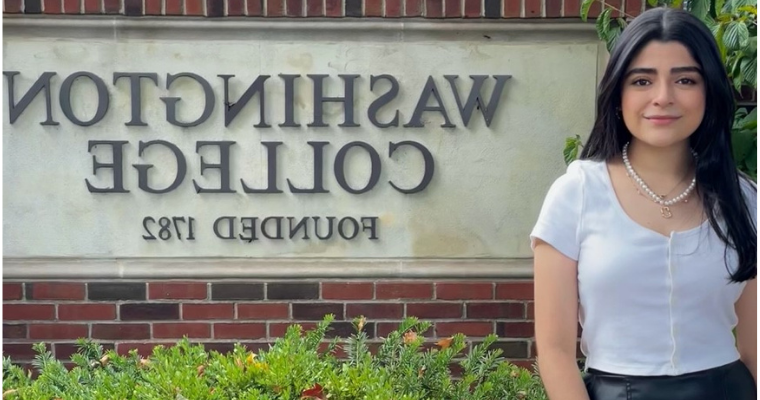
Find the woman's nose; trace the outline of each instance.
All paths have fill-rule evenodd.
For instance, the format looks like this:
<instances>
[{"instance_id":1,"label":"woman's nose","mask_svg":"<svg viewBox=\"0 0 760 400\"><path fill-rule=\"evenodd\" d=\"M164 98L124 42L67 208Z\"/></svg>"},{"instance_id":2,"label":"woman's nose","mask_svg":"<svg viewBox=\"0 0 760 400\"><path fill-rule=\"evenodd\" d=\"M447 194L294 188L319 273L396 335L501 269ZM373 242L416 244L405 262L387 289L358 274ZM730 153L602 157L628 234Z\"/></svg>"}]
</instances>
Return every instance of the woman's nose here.
<instances>
[{"instance_id":1,"label":"woman's nose","mask_svg":"<svg viewBox=\"0 0 760 400\"><path fill-rule=\"evenodd\" d=\"M673 86L666 83L660 83L655 86L654 91L654 97L653 101L655 105L661 106L665 106L669 105L673 103Z\"/></svg>"}]
</instances>

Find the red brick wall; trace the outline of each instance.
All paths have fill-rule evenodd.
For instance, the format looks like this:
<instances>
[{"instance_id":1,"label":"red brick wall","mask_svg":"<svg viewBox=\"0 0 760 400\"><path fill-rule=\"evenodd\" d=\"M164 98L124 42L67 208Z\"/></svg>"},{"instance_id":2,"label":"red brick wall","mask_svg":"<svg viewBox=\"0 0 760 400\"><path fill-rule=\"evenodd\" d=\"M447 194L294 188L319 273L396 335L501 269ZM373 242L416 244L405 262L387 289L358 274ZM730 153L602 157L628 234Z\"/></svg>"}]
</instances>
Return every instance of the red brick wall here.
<instances>
[{"instance_id":1,"label":"red brick wall","mask_svg":"<svg viewBox=\"0 0 760 400\"><path fill-rule=\"evenodd\" d=\"M511 18L578 18L581 0L4 0L4 14L21 13L55 15L65 14L147 16L248 17L322 17L435 18L486 18L490 19ZM637 16L646 4L643 0L608 0L608 4L622 8L628 15ZM599 2L595 2L590 11L590 16L597 16L600 10Z\"/></svg>"},{"instance_id":2,"label":"red brick wall","mask_svg":"<svg viewBox=\"0 0 760 400\"><path fill-rule=\"evenodd\" d=\"M351 322L354 317L364 315L368 321L366 330L372 341L377 343L407 315L433 322L433 327L425 335L430 342L461 332L467 335L470 342L477 342L489 333L496 333L506 358L523 366L529 366L535 356L533 345L533 289L531 280L495 281L387 280L263 281L236 280L232 281L77 281L4 281L3 286L3 353L21 364L29 363L33 355L31 344L46 341L57 358L67 359L74 350L76 338L90 337L122 353L134 348L146 356L156 343L174 343L185 334L194 342L203 343L210 349L221 351L231 350L234 342L240 342L255 350L282 336L289 325L297 322L309 329L328 312L336 315L331 337L353 334Z\"/></svg>"}]
</instances>

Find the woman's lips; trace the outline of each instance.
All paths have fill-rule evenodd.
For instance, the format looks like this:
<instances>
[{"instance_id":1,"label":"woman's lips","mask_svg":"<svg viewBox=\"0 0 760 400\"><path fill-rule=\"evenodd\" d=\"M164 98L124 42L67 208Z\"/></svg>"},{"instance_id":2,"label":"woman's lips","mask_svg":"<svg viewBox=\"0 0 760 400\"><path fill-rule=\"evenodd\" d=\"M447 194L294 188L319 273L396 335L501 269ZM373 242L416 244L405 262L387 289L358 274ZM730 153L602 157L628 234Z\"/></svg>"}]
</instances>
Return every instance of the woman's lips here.
<instances>
[{"instance_id":1,"label":"woman's lips","mask_svg":"<svg viewBox=\"0 0 760 400\"><path fill-rule=\"evenodd\" d=\"M650 117L644 117L648 120L653 124L656 125L661 126L670 124L679 119L681 117L665 116L654 116Z\"/></svg>"}]
</instances>

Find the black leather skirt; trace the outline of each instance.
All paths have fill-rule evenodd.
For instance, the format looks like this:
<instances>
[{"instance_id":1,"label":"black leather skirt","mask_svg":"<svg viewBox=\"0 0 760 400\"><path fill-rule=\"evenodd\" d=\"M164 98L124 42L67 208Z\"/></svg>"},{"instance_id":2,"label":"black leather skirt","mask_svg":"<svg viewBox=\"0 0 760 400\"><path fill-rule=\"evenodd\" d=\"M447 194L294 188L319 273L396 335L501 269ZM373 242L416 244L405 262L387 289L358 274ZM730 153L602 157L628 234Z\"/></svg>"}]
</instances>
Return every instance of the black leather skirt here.
<instances>
[{"instance_id":1,"label":"black leather skirt","mask_svg":"<svg viewBox=\"0 0 760 400\"><path fill-rule=\"evenodd\" d=\"M583 378L591 400L757 400L757 387L749 369L740 360L723 366L702 371L676 376L632 376L613 374L591 369L587 373Z\"/></svg>"}]
</instances>

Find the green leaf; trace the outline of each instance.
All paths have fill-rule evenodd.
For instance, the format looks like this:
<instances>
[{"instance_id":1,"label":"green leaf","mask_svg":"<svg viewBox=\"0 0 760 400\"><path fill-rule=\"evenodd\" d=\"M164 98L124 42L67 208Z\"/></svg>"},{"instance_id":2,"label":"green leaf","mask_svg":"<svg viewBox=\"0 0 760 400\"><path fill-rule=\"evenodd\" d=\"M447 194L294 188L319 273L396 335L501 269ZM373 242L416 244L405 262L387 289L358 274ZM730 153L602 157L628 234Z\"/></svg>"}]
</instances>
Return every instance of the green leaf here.
<instances>
[{"instance_id":1,"label":"green leaf","mask_svg":"<svg viewBox=\"0 0 760 400\"><path fill-rule=\"evenodd\" d=\"M670 5L671 8L681 8L683 3L683 0L673 0L673 1Z\"/></svg>"},{"instance_id":2,"label":"green leaf","mask_svg":"<svg viewBox=\"0 0 760 400\"><path fill-rule=\"evenodd\" d=\"M571 148L566 148L564 152L564 159L565 163L569 165L571 162L577 159L578 152L578 148L577 147L573 147Z\"/></svg>"},{"instance_id":3,"label":"green leaf","mask_svg":"<svg viewBox=\"0 0 760 400\"><path fill-rule=\"evenodd\" d=\"M750 152L748 156L745 160L745 162L748 168L749 172L752 177L756 179L757 169L757 150L756 146L752 146L754 147L753 151Z\"/></svg>"},{"instance_id":4,"label":"green leaf","mask_svg":"<svg viewBox=\"0 0 760 400\"><path fill-rule=\"evenodd\" d=\"M725 0L715 0L715 8L716 14L717 14L721 13L723 9L725 4Z\"/></svg>"},{"instance_id":5,"label":"green leaf","mask_svg":"<svg viewBox=\"0 0 760 400\"><path fill-rule=\"evenodd\" d=\"M741 71L740 69L740 65L743 54L739 51L731 53L730 62L726 62L726 66L731 76L735 76L740 75Z\"/></svg>"},{"instance_id":6,"label":"green leaf","mask_svg":"<svg viewBox=\"0 0 760 400\"><path fill-rule=\"evenodd\" d=\"M723 39L725 32L726 24L722 23L717 25L717 32L713 33L715 34L716 42L718 46L722 61L725 63L727 56L727 49L724 43Z\"/></svg>"},{"instance_id":7,"label":"green leaf","mask_svg":"<svg viewBox=\"0 0 760 400\"><path fill-rule=\"evenodd\" d=\"M757 36L753 36L749 38L749 43L747 47L743 50L748 54L753 55L756 55L757 51Z\"/></svg>"},{"instance_id":8,"label":"green leaf","mask_svg":"<svg viewBox=\"0 0 760 400\"><path fill-rule=\"evenodd\" d=\"M581 8L580 13L581 17L584 22L587 21L588 15L590 8L595 0L584 0L581 4Z\"/></svg>"},{"instance_id":9,"label":"green leaf","mask_svg":"<svg viewBox=\"0 0 760 400\"><path fill-rule=\"evenodd\" d=\"M754 149L753 145L757 134L751 130L745 130L741 129L732 131L732 149L734 158L737 163L745 160L749 156L750 152Z\"/></svg>"},{"instance_id":10,"label":"green leaf","mask_svg":"<svg viewBox=\"0 0 760 400\"><path fill-rule=\"evenodd\" d=\"M744 80L742 78L740 75L738 75L734 77L733 80L734 89L738 92L740 91Z\"/></svg>"},{"instance_id":11,"label":"green leaf","mask_svg":"<svg viewBox=\"0 0 760 400\"><path fill-rule=\"evenodd\" d=\"M748 112L746 108L737 108L734 116L735 122L734 127L740 126L741 125L737 122L742 122L744 118L748 115Z\"/></svg>"},{"instance_id":12,"label":"green leaf","mask_svg":"<svg viewBox=\"0 0 760 400\"><path fill-rule=\"evenodd\" d=\"M749 121L753 121L755 124L756 126L757 118L757 108L753 108L744 118L745 123L746 122ZM754 126L751 128L754 129Z\"/></svg>"},{"instance_id":13,"label":"green leaf","mask_svg":"<svg viewBox=\"0 0 760 400\"><path fill-rule=\"evenodd\" d=\"M757 2L756 0L729 0L731 3L731 13L735 13L745 6L756 6Z\"/></svg>"},{"instance_id":14,"label":"green leaf","mask_svg":"<svg viewBox=\"0 0 760 400\"><path fill-rule=\"evenodd\" d=\"M597 33L600 39L604 40L606 43L609 33L611 20L610 19L611 14L612 10L611 8L606 8L600 14L596 21L596 27Z\"/></svg>"},{"instance_id":15,"label":"green leaf","mask_svg":"<svg viewBox=\"0 0 760 400\"><path fill-rule=\"evenodd\" d=\"M694 0L689 2L690 6L689 11L700 20L704 21L709 14L710 4L710 0Z\"/></svg>"},{"instance_id":16,"label":"green leaf","mask_svg":"<svg viewBox=\"0 0 760 400\"><path fill-rule=\"evenodd\" d=\"M576 135L575 137L566 138L565 146L563 150L564 160L566 164L570 164L572 161L576 160L578 156L579 150L582 146L582 142L580 136Z\"/></svg>"},{"instance_id":17,"label":"green leaf","mask_svg":"<svg viewBox=\"0 0 760 400\"><path fill-rule=\"evenodd\" d=\"M609 32L608 35L606 44L607 46L608 52L610 52L611 54L613 48L615 47L616 43L622 32L622 28L621 27L616 25L616 26L612 27Z\"/></svg>"},{"instance_id":18,"label":"green leaf","mask_svg":"<svg viewBox=\"0 0 760 400\"><path fill-rule=\"evenodd\" d=\"M718 21L710 15L706 16L703 22L708 28L712 33L714 37L717 30L716 24L717 25L718 25Z\"/></svg>"},{"instance_id":19,"label":"green leaf","mask_svg":"<svg viewBox=\"0 0 760 400\"><path fill-rule=\"evenodd\" d=\"M746 83L748 83L752 88L757 89L757 59L756 55L752 57L746 57L742 58L741 63L741 73L740 75Z\"/></svg>"},{"instance_id":20,"label":"green leaf","mask_svg":"<svg viewBox=\"0 0 760 400\"><path fill-rule=\"evenodd\" d=\"M707 24L707 25L711 32L714 38L718 39L719 35L722 30L722 24L717 21L713 20L710 20Z\"/></svg>"},{"instance_id":21,"label":"green leaf","mask_svg":"<svg viewBox=\"0 0 760 400\"><path fill-rule=\"evenodd\" d=\"M723 36L723 42L728 50L737 50L749 46L749 31L746 24L736 21L731 21L728 25Z\"/></svg>"},{"instance_id":22,"label":"green leaf","mask_svg":"<svg viewBox=\"0 0 760 400\"><path fill-rule=\"evenodd\" d=\"M757 6L755 5L745 5L737 8L738 11L746 12L755 15L757 15Z\"/></svg>"},{"instance_id":23,"label":"green leaf","mask_svg":"<svg viewBox=\"0 0 760 400\"><path fill-rule=\"evenodd\" d=\"M738 126L743 130L756 130L757 124L757 109L755 108L748 114L743 115L739 121ZM746 114L746 109L743 108L739 110L744 110ZM736 115L739 115L738 111Z\"/></svg>"},{"instance_id":24,"label":"green leaf","mask_svg":"<svg viewBox=\"0 0 760 400\"><path fill-rule=\"evenodd\" d=\"M648 5L652 7L656 7L658 4L658 0L647 0Z\"/></svg>"}]
</instances>

